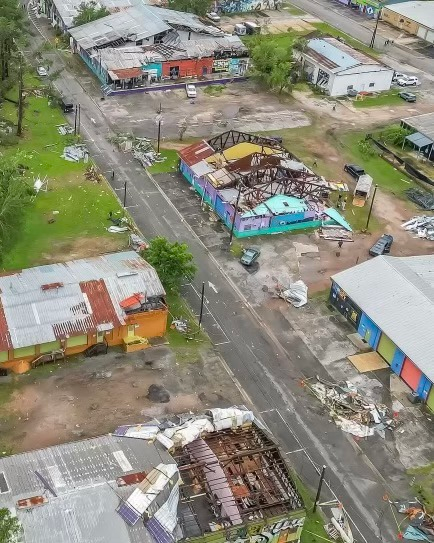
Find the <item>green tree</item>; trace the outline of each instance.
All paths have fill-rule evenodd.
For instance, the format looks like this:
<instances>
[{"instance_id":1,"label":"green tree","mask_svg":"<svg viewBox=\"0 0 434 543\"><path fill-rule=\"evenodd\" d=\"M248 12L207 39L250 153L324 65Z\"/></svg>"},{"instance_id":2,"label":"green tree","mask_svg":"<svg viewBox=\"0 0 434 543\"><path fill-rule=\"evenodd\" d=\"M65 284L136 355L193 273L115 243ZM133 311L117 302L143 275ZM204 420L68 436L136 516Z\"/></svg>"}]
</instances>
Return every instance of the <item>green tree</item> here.
<instances>
[{"instance_id":1,"label":"green tree","mask_svg":"<svg viewBox=\"0 0 434 543\"><path fill-rule=\"evenodd\" d=\"M9 510L10 509L2 508L0 510L0 543L14 543L19 541L19 538L22 532L22 529L17 518L12 516Z\"/></svg>"},{"instance_id":2,"label":"green tree","mask_svg":"<svg viewBox=\"0 0 434 543\"><path fill-rule=\"evenodd\" d=\"M266 37L257 39L254 43L251 49L251 57L253 66L252 71L252 75L271 90L276 90L280 93L289 88L291 84L290 77L294 62L292 51L292 46L286 49L282 47L277 47L272 39Z\"/></svg>"},{"instance_id":3,"label":"green tree","mask_svg":"<svg viewBox=\"0 0 434 543\"><path fill-rule=\"evenodd\" d=\"M0 5L0 96L4 94L12 85L11 80L14 73L15 59L18 44L23 40L25 36L26 24L24 16L24 12L17 0L1 0Z\"/></svg>"},{"instance_id":4,"label":"green tree","mask_svg":"<svg viewBox=\"0 0 434 543\"><path fill-rule=\"evenodd\" d=\"M205 0L168 0L168 5L169 9L191 13L201 16L205 15L210 7L210 3Z\"/></svg>"},{"instance_id":5,"label":"green tree","mask_svg":"<svg viewBox=\"0 0 434 543\"><path fill-rule=\"evenodd\" d=\"M188 250L187 244L178 242L172 243L163 237L156 237L151 241L148 249L142 252L142 256L155 268L165 289L172 292L178 292L183 281L193 279L197 269L193 262L193 256Z\"/></svg>"},{"instance_id":6,"label":"green tree","mask_svg":"<svg viewBox=\"0 0 434 543\"><path fill-rule=\"evenodd\" d=\"M381 137L384 142L399 146L403 145L406 137L413 133L413 131L396 124L392 124L381 132Z\"/></svg>"},{"instance_id":7,"label":"green tree","mask_svg":"<svg viewBox=\"0 0 434 543\"><path fill-rule=\"evenodd\" d=\"M13 244L22 221L24 208L29 204L32 192L25 180L22 173L22 168L19 164L19 160L23 156L19 154L12 158L0 158L0 261L5 252Z\"/></svg>"},{"instance_id":8,"label":"green tree","mask_svg":"<svg viewBox=\"0 0 434 543\"><path fill-rule=\"evenodd\" d=\"M110 15L110 11L103 6L99 6L99 5L95 0L91 0L88 2L84 1L80 3L77 9L78 13L73 20L73 26L79 26L91 22Z\"/></svg>"}]
</instances>

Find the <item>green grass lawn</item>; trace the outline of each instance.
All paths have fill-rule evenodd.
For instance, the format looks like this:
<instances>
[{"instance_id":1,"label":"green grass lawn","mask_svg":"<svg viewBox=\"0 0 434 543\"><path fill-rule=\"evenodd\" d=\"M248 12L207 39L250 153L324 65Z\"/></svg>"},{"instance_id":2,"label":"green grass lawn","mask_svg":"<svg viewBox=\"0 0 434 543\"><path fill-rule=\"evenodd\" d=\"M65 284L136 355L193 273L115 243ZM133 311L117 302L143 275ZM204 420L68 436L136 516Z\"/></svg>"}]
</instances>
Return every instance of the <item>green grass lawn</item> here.
<instances>
[{"instance_id":1,"label":"green grass lawn","mask_svg":"<svg viewBox=\"0 0 434 543\"><path fill-rule=\"evenodd\" d=\"M220 96L223 92L225 90L226 86L221 84L216 84L214 85L208 85L203 88L203 92L206 94L210 96Z\"/></svg>"},{"instance_id":2,"label":"green grass lawn","mask_svg":"<svg viewBox=\"0 0 434 543\"><path fill-rule=\"evenodd\" d=\"M291 29L287 32L275 34L263 34L260 36L261 40L265 40L273 42L275 45L275 47L280 47L284 49L288 49L295 41L303 35L303 33L297 32ZM242 40L248 48L253 43L255 43L259 36L243 36Z\"/></svg>"},{"instance_id":3,"label":"green grass lawn","mask_svg":"<svg viewBox=\"0 0 434 543\"><path fill-rule=\"evenodd\" d=\"M370 96L366 96L362 99L353 100L352 105L357 108L364 108L386 106L390 106L405 105L406 103L403 99L399 97L399 91L395 90L391 90Z\"/></svg>"},{"instance_id":4,"label":"green grass lawn","mask_svg":"<svg viewBox=\"0 0 434 543\"><path fill-rule=\"evenodd\" d=\"M148 168L148 170L151 174L168 173L173 172L177 170L179 159L177 150L167 149L160 149L160 154L166 159L162 162L157 162Z\"/></svg>"},{"instance_id":5,"label":"green grass lawn","mask_svg":"<svg viewBox=\"0 0 434 543\"><path fill-rule=\"evenodd\" d=\"M301 16L306 15L306 12L299 8L289 3L285 3L283 7L284 10L287 11L292 15L297 16Z\"/></svg>"},{"instance_id":6,"label":"green grass lawn","mask_svg":"<svg viewBox=\"0 0 434 543\"><path fill-rule=\"evenodd\" d=\"M31 204L25 208L22 229L17 235L17 243L4 255L3 264L4 269L18 269L48 262L59 261L112 251L126 246L126 234L109 234L106 229L108 225L107 216L109 211L121 213L120 205L107 184L88 181L84 178L85 164L66 161L60 156L71 137L59 135L56 126L66 122L59 108L49 106L47 98L31 96L26 99L24 126L24 137L20 139L17 146L2 147L0 151L6 155L11 155L19 151L24 155L19 161L28 168L26 176L30 185L37 176L48 179L48 191L39 193ZM16 108L12 103L4 102L1 108L0 115L16 123Z\"/></svg>"},{"instance_id":7,"label":"green grass lawn","mask_svg":"<svg viewBox=\"0 0 434 543\"><path fill-rule=\"evenodd\" d=\"M380 53L374 49L372 49L363 43L355 39L349 35L323 21L318 23L313 23L313 26L318 30L324 34L327 34L334 37L340 37L344 39L347 44L360 51L362 51L369 55L374 56L378 56Z\"/></svg>"}]
</instances>

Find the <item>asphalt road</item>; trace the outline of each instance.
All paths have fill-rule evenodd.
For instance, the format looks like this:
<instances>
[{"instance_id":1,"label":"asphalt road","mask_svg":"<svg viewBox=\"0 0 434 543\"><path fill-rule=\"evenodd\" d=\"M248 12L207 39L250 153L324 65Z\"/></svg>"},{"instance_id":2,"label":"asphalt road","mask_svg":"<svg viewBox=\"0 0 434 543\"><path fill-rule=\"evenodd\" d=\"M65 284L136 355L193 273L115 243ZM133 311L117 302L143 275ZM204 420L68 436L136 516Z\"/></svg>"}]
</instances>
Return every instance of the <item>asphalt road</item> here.
<instances>
[{"instance_id":1,"label":"asphalt road","mask_svg":"<svg viewBox=\"0 0 434 543\"><path fill-rule=\"evenodd\" d=\"M384 494L390 493L390 488L352 440L328 420L328 415L319 409L300 384L304 375L325 374L323 369L294 330L286 330L286 340L284 345L250 307L239 290L227 276L216 259L187 224L160 187L128 154L118 153L106 139L111 130L110 119L104 117L97 102L88 97L75 78L65 69L55 85L81 105L81 132L91 151L93 158L104 172L115 171L115 178L111 182L114 191L122 198L124 182L127 181L127 208L146 237L161 235L170 239L188 243L199 269L194 283L183 286L184 295L193 308L198 310L200 286L205 281L207 302L204 326L244 394L280 442L284 452L304 480L313 488L318 483L318 471L322 465L327 466L326 483L322 499L336 498L342 502L353 523L356 540L372 543L382 541L389 543L396 540L397 528L390 511L389 504L382 499ZM61 64L61 56L56 59L54 70Z\"/></svg>"}]
</instances>

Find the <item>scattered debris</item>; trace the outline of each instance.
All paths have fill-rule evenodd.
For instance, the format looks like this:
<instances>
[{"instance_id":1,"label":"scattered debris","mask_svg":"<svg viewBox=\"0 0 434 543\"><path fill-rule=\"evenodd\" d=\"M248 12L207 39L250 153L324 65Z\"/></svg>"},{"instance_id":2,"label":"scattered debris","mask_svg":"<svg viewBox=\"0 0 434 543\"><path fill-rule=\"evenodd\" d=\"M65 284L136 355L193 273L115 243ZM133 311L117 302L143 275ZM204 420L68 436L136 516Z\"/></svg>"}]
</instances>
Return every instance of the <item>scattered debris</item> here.
<instances>
[{"instance_id":1,"label":"scattered debris","mask_svg":"<svg viewBox=\"0 0 434 543\"><path fill-rule=\"evenodd\" d=\"M317 382L311 385L306 383L315 395L325 406L329 408L330 415L342 430L358 437L367 437L378 433L381 437L385 438L385 429L391 430L396 428L396 422L390 414L388 408L384 405L377 405L366 399L357 392L357 388L350 382L346 382L345 385L341 385L325 381L317 377Z\"/></svg>"},{"instance_id":2,"label":"scattered debris","mask_svg":"<svg viewBox=\"0 0 434 543\"><path fill-rule=\"evenodd\" d=\"M354 241L353 237L353 233L348 231L344 228L331 225L322 225L318 232L320 237L326 240L335 241L353 242Z\"/></svg>"},{"instance_id":3,"label":"scattered debris","mask_svg":"<svg viewBox=\"0 0 434 543\"><path fill-rule=\"evenodd\" d=\"M97 167L93 164L92 164L87 167L84 175L87 180L93 182L99 183L103 182L104 178L102 174L99 171Z\"/></svg>"},{"instance_id":4,"label":"scattered debris","mask_svg":"<svg viewBox=\"0 0 434 543\"><path fill-rule=\"evenodd\" d=\"M187 333L188 329L188 324L186 320L180 319L174 319L171 324L170 328L172 329L176 329L178 332L183 333Z\"/></svg>"},{"instance_id":5,"label":"scattered debris","mask_svg":"<svg viewBox=\"0 0 434 543\"><path fill-rule=\"evenodd\" d=\"M79 162L82 160L87 164L89 157L89 153L86 145L82 144L77 144L65 147L61 156L66 160L73 162Z\"/></svg>"},{"instance_id":6,"label":"scattered debris","mask_svg":"<svg viewBox=\"0 0 434 543\"><path fill-rule=\"evenodd\" d=\"M60 134L62 135L66 135L73 134L75 129L68 124L60 124L62 125L57 125L57 129Z\"/></svg>"},{"instance_id":7,"label":"scattered debris","mask_svg":"<svg viewBox=\"0 0 434 543\"><path fill-rule=\"evenodd\" d=\"M38 175L38 177L34 179L34 183L33 186L35 194L34 193L33 199L37 197L35 196L40 192L47 192L48 188L48 179L46 175L42 181Z\"/></svg>"},{"instance_id":8,"label":"scattered debris","mask_svg":"<svg viewBox=\"0 0 434 543\"><path fill-rule=\"evenodd\" d=\"M166 159L155 151L150 140L146 138L142 138L136 137L132 134L128 133L120 133L110 139L110 142L116 144L121 151L126 152L132 152L134 158L138 160L144 168L148 167L157 162L162 162Z\"/></svg>"},{"instance_id":9,"label":"scattered debris","mask_svg":"<svg viewBox=\"0 0 434 543\"><path fill-rule=\"evenodd\" d=\"M434 210L434 194L428 192L421 189L415 188L410 188L405 191L407 196L410 200L416 204L421 208L427 210Z\"/></svg>"},{"instance_id":10,"label":"scattered debris","mask_svg":"<svg viewBox=\"0 0 434 543\"><path fill-rule=\"evenodd\" d=\"M434 541L434 515L428 513L426 508L422 502L416 498L413 500L407 500L389 501L390 505L395 507L399 513L405 515L409 522L403 534L403 538L406 540L415 541L427 541L433 543Z\"/></svg>"},{"instance_id":11,"label":"scattered debris","mask_svg":"<svg viewBox=\"0 0 434 543\"><path fill-rule=\"evenodd\" d=\"M170 395L163 385L153 384L149 386L148 391L147 398L151 401L157 403L168 403L170 400Z\"/></svg>"},{"instance_id":12,"label":"scattered debris","mask_svg":"<svg viewBox=\"0 0 434 543\"><path fill-rule=\"evenodd\" d=\"M149 243L144 239L138 235L134 233L131 233L129 237L129 246L135 251L140 253L140 252L145 250L149 248Z\"/></svg>"},{"instance_id":13,"label":"scattered debris","mask_svg":"<svg viewBox=\"0 0 434 543\"><path fill-rule=\"evenodd\" d=\"M113 225L107 228L107 230L108 232L113 233L123 233L128 231L130 227L126 226L117 226Z\"/></svg>"},{"instance_id":14,"label":"scattered debris","mask_svg":"<svg viewBox=\"0 0 434 543\"><path fill-rule=\"evenodd\" d=\"M332 521L324 526L324 528L327 533L332 539L337 540L341 540L346 543L353 543L354 539L349 522L345 513L342 507L332 507L331 510L332 515L330 520Z\"/></svg>"},{"instance_id":15,"label":"scattered debris","mask_svg":"<svg viewBox=\"0 0 434 543\"><path fill-rule=\"evenodd\" d=\"M276 290L279 297L290 303L297 308L304 306L307 302L307 297L308 287L302 280L298 280L297 282L291 283L288 288L283 287L279 284L276 285Z\"/></svg>"},{"instance_id":16,"label":"scattered debris","mask_svg":"<svg viewBox=\"0 0 434 543\"><path fill-rule=\"evenodd\" d=\"M417 237L427 239L434 242L434 216L428 216L424 215L422 216L416 216L401 225L405 230L415 232L417 233Z\"/></svg>"}]
</instances>

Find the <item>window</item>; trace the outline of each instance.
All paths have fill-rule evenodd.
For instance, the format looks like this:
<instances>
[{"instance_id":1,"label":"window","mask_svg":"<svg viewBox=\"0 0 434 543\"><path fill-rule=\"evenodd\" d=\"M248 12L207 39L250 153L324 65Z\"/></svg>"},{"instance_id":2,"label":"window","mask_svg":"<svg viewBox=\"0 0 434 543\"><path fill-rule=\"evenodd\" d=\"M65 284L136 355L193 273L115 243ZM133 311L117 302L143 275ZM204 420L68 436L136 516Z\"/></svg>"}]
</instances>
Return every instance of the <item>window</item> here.
<instances>
[{"instance_id":1,"label":"window","mask_svg":"<svg viewBox=\"0 0 434 543\"><path fill-rule=\"evenodd\" d=\"M6 493L10 491L4 472L0 473L0 494Z\"/></svg>"},{"instance_id":2,"label":"window","mask_svg":"<svg viewBox=\"0 0 434 543\"><path fill-rule=\"evenodd\" d=\"M31 356L35 354L35 346L27 346L29 347L25 347L14 349L14 358L19 358Z\"/></svg>"},{"instance_id":3,"label":"window","mask_svg":"<svg viewBox=\"0 0 434 543\"><path fill-rule=\"evenodd\" d=\"M45 353L49 353L60 348L60 340L44 343L40 345L40 352L41 354Z\"/></svg>"},{"instance_id":4,"label":"window","mask_svg":"<svg viewBox=\"0 0 434 543\"><path fill-rule=\"evenodd\" d=\"M244 225L243 230L246 231L250 231L252 227L250 224L248 225Z\"/></svg>"},{"instance_id":5,"label":"window","mask_svg":"<svg viewBox=\"0 0 434 543\"><path fill-rule=\"evenodd\" d=\"M135 325L128 325L128 329L127 334L128 337L133 337L135 334Z\"/></svg>"},{"instance_id":6,"label":"window","mask_svg":"<svg viewBox=\"0 0 434 543\"><path fill-rule=\"evenodd\" d=\"M375 83L373 82L371 83L369 83L369 87L371 88L375 86Z\"/></svg>"},{"instance_id":7,"label":"window","mask_svg":"<svg viewBox=\"0 0 434 543\"><path fill-rule=\"evenodd\" d=\"M8 360L8 351L2 351L4 352L0 352L0 362L4 362Z\"/></svg>"},{"instance_id":8,"label":"window","mask_svg":"<svg viewBox=\"0 0 434 543\"><path fill-rule=\"evenodd\" d=\"M349 85L348 87L347 85L347 90L352 90L354 88L353 85Z\"/></svg>"},{"instance_id":9,"label":"window","mask_svg":"<svg viewBox=\"0 0 434 543\"><path fill-rule=\"evenodd\" d=\"M67 337L66 346L69 347L74 347L78 346L87 345L88 342L87 335L81 335L79 336L75 336L68 338Z\"/></svg>"},{"instance_id":10,"label":"window","mask_svg":"<svg viewBox=\"0 0 434 543\"><path fill-rule=\"evenodd\" d=\"M97 331L97 342L99 343L104 341L104 337L105 337L104 331Z\"/></svg>"}]
</instances>

